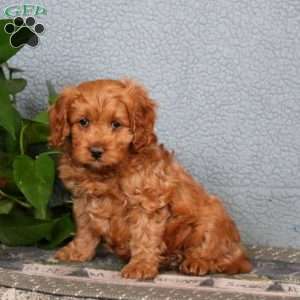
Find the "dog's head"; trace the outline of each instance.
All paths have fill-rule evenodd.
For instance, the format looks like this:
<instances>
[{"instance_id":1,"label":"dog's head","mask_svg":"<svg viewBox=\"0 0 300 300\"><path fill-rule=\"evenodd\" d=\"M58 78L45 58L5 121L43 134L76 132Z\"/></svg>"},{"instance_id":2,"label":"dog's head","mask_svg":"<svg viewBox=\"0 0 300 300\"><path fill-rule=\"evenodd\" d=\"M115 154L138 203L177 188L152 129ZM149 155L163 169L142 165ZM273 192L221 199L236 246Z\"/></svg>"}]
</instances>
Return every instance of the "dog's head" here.
<instances>
[{"instance_id":1,"label":"dog's head","mask_svg":"<svg viewBox=\"0 0 300 300\"><path fill-rule=\"evenodd\" d=\"M49 115L51 133L49 139L50 145L56 148L62 149L69 152L73 160L85 166L97 169L107 166L112 166L118 164L127 157L129 153L135 153L157 140L153 131L155 119L155 104L149 97L144 88L129 80L115 81L117 80L98 80L83 83L76 87L71 87L64 90L60 95L56 103L50 108Z\"/></svg>"}]
</instances>

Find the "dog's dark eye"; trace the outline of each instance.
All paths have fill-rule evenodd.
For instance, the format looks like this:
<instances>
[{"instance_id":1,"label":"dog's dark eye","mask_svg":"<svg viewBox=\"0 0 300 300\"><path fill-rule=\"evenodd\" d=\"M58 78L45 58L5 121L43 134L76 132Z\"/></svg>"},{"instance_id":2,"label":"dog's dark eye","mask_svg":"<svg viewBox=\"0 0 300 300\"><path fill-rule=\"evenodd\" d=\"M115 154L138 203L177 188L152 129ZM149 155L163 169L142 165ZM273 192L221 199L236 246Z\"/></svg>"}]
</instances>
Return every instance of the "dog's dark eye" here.
<instances>
[{"instance_id":1,"label":"dog's dark eye","mask_svg":"<svg viewBox=\"0 0 300 300\"><path fill-rule=\"evenodd\" d=\"M113 129L117 129L117 128L121 127L121 123L117 121L113 121L111 125Z\"/></svg>"},{"instance_id":2,"label":"dog's dark eye","mask_svg":"<svg viewBox=\"0 0 300 300\"><path fill-rule=\"evenodd\" d=\"M82 120L81 118L79 122L81 127L87 127L89 124L89 120L86 118L82 118Z\"/></svg>"}]
</instances>

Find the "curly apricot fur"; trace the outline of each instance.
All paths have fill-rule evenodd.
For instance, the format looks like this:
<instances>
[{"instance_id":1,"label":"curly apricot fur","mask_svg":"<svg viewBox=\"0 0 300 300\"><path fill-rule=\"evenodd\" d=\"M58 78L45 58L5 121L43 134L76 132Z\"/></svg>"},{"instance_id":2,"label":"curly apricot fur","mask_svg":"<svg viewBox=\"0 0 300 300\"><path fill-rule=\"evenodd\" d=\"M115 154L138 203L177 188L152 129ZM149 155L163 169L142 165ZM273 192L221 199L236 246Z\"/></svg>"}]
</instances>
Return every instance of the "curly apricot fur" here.
<instances>
[{"instance_id":1,"label":"curly apricot fur","mask_svg":"<svg viewBox=\"0 0 300 300\"><path fill-rule=\"evenodd\" d=\"M144 88L130 80L98 80L81 84L64 90L56 103L49 111L51 132L49 141L52 146L64 150L59 163L59 174L66 187L72 192L74 204L73 210L77 228L76 236L72 242L57 252L56 258L66 261L83 261L93 259L96 247L102 242L106 243L115 253L129 262L122 271L122 275L127 278L148 279L157 276L160 267L176 257L180 271L187 274L200 275L217 272L234 273L249 272L252 267L240 242L240 238L237 228L218 198L207 193L176 160L174 156L158 143L154 130L156 103L152 101ZM101 149L101 157L96 159L91 154L91 147ZM88 119L88 125L80 126L81 118ZM111 127L112 122L120 124L118 128Z\"/></svg>"}]
</instances>

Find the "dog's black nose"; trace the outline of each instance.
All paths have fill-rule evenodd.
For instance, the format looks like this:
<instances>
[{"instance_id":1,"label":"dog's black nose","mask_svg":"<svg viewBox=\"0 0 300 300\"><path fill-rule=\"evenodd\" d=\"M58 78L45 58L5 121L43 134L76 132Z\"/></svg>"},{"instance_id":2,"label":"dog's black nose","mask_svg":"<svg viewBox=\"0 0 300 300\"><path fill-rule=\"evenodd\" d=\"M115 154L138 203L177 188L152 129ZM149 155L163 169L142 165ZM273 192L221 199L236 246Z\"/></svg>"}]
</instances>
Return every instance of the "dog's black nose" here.
<instances>
[{"instance_id":1,"label":"dog's black nose","mask_svg":"<svg viewBox=\"0 0 300 300\"><path fill-rule=\"evenodd\" d=\"M101 157L103 153L103 149L99 147L91 147L90 150L90 152L93 158L97 160L97 159L101 158Z\"/></svg>"}]
</instances>

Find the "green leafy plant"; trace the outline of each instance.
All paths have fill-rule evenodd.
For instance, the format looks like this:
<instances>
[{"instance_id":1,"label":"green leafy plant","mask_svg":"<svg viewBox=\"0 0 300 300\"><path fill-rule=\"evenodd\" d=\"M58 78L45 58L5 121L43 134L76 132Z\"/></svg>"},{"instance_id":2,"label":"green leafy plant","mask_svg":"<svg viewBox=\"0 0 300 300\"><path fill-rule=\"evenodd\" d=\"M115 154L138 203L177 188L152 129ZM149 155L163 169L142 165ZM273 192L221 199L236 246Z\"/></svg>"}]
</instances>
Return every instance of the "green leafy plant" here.
<instances>
[{"instance_id":1,"label":"green leafy plant","mask_svg":"<svg viewBox=\"0 0 300 300\"><path fill-rule=\"evenodd\" d=\"M36 245L49 248L54 248L73 235L74 227L71 217L69 198L56 177L55 158L59 153L49 148L47 144L48 134L48 117L47 110L40 112L33 119L23 118L16 108L16 94L22 91L26 85L25 78L15 77L23 71L10 66L6 61L16 54L22 47L18 48L10 47L9 36L4 30L4 25L12 20L0 20L0 242L10 246L19 245ZM47 82L49 94L49 104L54 103L57 97L56 93L50 82ZM23 41L31 39L30 33L25 37L21 37Z\"/></svg>"}]
</instances>

